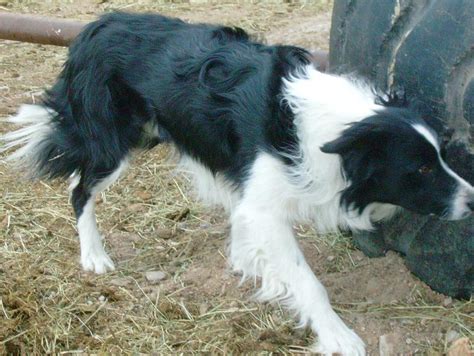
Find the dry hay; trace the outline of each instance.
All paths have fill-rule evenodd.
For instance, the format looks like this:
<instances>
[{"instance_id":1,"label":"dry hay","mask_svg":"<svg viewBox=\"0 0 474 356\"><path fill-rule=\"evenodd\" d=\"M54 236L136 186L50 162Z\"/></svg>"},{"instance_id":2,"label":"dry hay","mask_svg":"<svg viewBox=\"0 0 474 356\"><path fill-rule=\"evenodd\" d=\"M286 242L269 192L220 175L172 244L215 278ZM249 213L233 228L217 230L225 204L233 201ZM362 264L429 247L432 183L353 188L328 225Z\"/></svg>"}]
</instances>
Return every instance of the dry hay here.
<instances>
[{"instance_id":1,"label":"dry hay","mask_svg":"<svg viewBox=\"0 0 474 356\"><path fill-rule=\"evenodd\" d=\"M292 317L277 305L257 304L251 301L252 285L237 286L240 279L228 270L225 253L228 225L220 212L202 206L190 197L188 179L174 170L174 161L168 159L168 149L164 147L137 156L126 176L98 199L98 221L112 256L117 263L117 271L99 277L79 270L77 236L64 182L23 182L6 164L0 166L0 354L89 353L145 353L212 352L221 353L262 352L273 353L304 352L314 337L305 329L294 330ZM474 301L453 301L435 293L408 273L399 257L392 253L385 258L370 260L354 249L347 237L341 235L319 236L306 227L297 227L299 238L311 266L327 287L338 313L368 342L370 351L377 351L379 335L393 333L401 337L400 352L419 351L437 354L447 351L452 339L463 336L473 339ZM327 48L328 4L323 2L290 3L279 1L255 5L214 2L205 4L140 1L85 1L79 5L71 2L0 1L1 10L40 13L88 20L100 12L115 9L143 11L153 10L195 21L222 22L241 26L253 32L266 34L274 42L294 43L313 48ZM20 103L37 101L44 87L51 84L65 57L65 49L0 41L0 117L12 114ZM318 19L327 28L323 34L293 32L296 18L299 26L307 28ZM145 271L158 270L166 273L166 279L156 284L146 281ZM0 132L9 128L0 124Z\"/></svg>"}]
</instances>

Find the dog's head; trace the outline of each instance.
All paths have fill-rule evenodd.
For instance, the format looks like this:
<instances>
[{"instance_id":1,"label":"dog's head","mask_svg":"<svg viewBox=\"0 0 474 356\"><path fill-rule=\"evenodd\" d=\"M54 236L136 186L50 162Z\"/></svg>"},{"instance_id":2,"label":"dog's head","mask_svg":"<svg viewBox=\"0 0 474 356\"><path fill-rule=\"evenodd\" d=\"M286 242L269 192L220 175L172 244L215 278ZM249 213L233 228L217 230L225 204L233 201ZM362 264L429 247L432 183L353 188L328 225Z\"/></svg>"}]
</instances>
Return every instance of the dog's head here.
<instances>
[{"instance_id":1,"label":"dog's head","mask_svg":"<svg viewBox=\"0 0 474 356\"><path fill-rule=\"evenodd\" d=\"M471 185L449 168L444 159L443 151L436 133L411 109L381 106L381 110L370 117L352 124L336 139L323 145L321 149L324 153L340 154L345 178L351 183L342 193L342 203L347 207L361 211L369 204L375 202L394 204L421 214L433 214L448 220L457 220L469 216L474 209L474 189Z\"/></svg>"}]
</instances>

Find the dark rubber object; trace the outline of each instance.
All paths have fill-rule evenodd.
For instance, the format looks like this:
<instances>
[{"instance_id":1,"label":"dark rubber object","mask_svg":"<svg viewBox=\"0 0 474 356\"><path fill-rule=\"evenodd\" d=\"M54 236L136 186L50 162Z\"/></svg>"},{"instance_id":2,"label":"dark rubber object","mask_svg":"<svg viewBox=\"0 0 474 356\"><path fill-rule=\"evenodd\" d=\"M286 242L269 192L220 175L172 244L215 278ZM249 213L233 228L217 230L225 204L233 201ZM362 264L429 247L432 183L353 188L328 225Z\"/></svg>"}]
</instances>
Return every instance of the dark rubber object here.
<instances>
[{"instance_id":1,"label":"dark rubber object","mask_svg":"<svg viewBox=\"0 0 474 356\"><path fill-rule=\"evenodd\" d=\"M474 182L474 1L470 0L335 0L332 22L330 54L330 72L351 73L371 79L380 90L404 89L409 100L416 99L416 106L447 143L447 160L449 165L469 182ZM392 221L384 224L374 233L354 234L355 243L369 256L381 256L389 249L398 251L405 256L406 264L411 271L434 289L450 296L468 298L474 293L474 217L458 222L445 222L404 211L401 215Z\"/></svg>"}]
</instances>

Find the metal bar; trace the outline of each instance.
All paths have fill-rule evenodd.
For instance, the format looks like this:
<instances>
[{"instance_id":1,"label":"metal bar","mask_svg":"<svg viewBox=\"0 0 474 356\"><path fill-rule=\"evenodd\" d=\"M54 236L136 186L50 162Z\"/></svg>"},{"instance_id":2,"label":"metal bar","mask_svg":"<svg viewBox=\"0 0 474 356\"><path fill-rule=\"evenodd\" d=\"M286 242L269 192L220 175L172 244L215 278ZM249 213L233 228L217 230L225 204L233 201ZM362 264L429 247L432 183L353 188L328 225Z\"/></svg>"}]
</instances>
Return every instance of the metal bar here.
<instances>
[{"instance_id":1,"label":"metal bar","mask_svg":"<svg viewBox=\"0 0 474 356\"><path fill-rule=\"evenodd\" d=\"M78 21L52 18L34 15L15 14L5 13L0 13L0 39L10 40L42 44L62 46L68 46L72 41L80 32L87 23ZM324 51L313 51L313 60L320 71L326 71L328 64L328 52Z\"/></svg>"},{"instance_id":2,"label":"metal bar","mask_svg":"<svg viewBox=\"0 0 474 356\"><path fill-rule=\"evenodd\" d=\"M86 24L85 22L45 17L32 15L0 13L0 39L4 39L18 41L61 46L68 46Z\"/></svg>"}]
</instances>

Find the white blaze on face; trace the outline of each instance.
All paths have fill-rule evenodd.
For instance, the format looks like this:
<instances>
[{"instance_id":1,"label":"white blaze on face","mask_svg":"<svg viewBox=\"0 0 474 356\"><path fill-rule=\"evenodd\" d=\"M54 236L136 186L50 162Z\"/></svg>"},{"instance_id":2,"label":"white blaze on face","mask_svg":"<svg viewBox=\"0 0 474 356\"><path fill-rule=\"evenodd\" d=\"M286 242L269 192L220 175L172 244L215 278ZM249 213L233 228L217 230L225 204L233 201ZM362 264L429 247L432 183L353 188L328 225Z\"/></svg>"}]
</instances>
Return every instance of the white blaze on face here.
<instances>
[{"instance_id":1,"label":"white blaze on face","mask_svg":"<svg viewBox=\"0 0 474 356\"><path fill-rule=\"evenodd\" d=\"M470 185L467 181L462 178L450 168L441 156L439 143L436 137L429 129L424 126L419 124L416 124L412 127L425 138L436 150L438 154L438 159L442 168L444 169L446 173L454 179L457 185L455 192L452 197L451 204L448 215L445 217L449 220L457 220L462 219L470 215L472 211L471 208L474 202L474 187Z\"/></svg>"}]
</instances>

